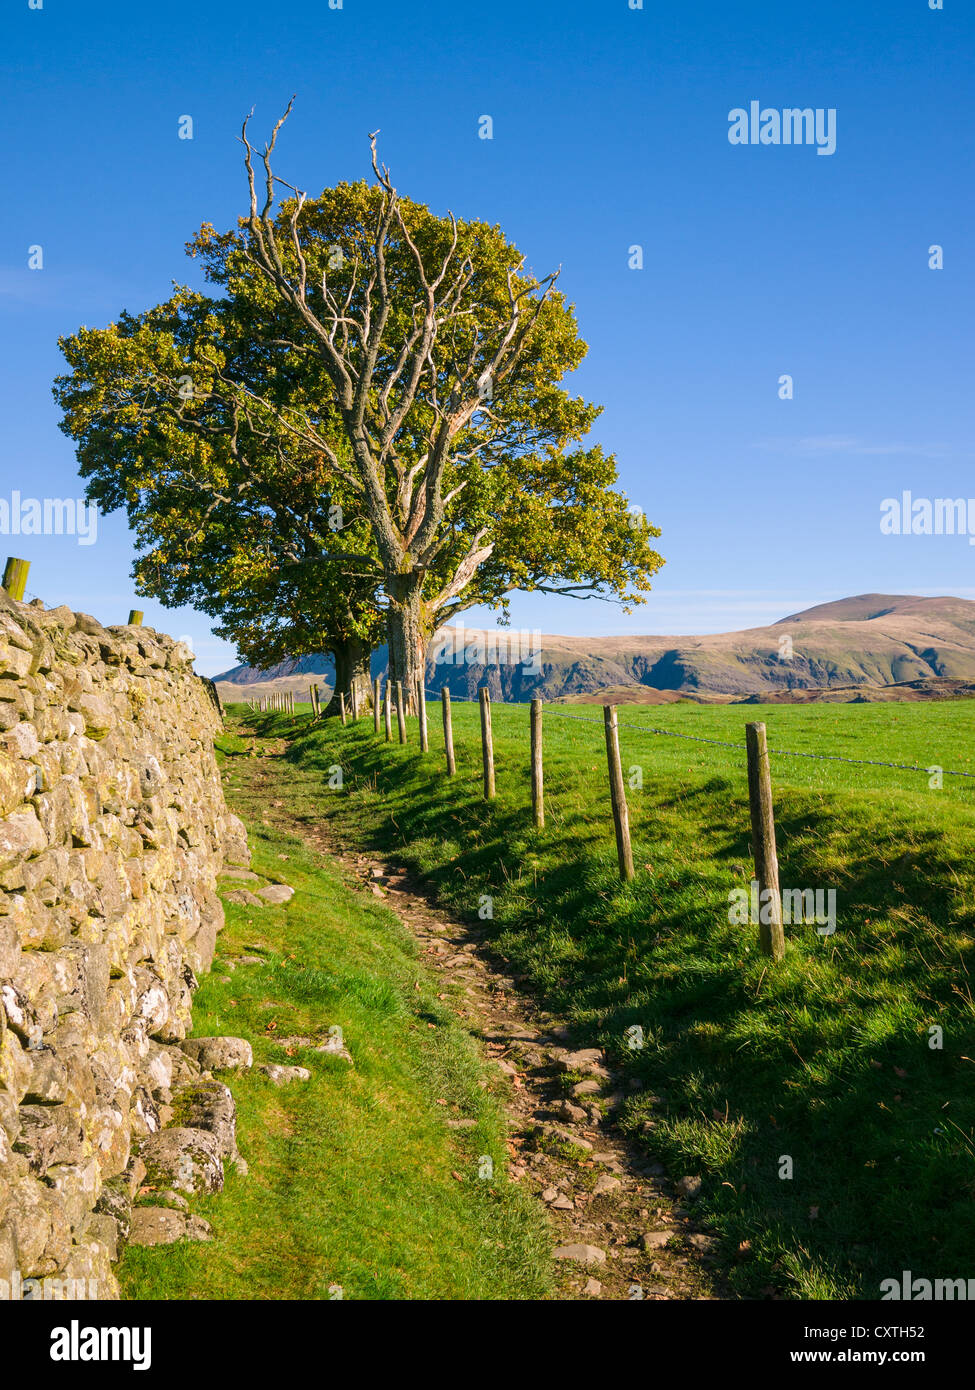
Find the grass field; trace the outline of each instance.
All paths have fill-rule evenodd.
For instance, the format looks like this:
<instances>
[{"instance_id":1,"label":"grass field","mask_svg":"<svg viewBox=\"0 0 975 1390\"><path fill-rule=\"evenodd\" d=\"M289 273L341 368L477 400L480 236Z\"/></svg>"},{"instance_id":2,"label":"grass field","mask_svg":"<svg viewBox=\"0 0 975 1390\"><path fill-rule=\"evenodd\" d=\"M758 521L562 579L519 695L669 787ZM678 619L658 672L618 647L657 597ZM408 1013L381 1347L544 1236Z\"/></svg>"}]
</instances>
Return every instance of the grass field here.
<instances>
[{"instance_id":1,"label":"grass field","mask_svg":"<svg viewBox=\"0 0 975 1390\"><path fill-rule=\"evenodd\" d=\"M194 1034L243 1036L254 1044L255 1069L229 1079L238 1107L238 1137L250 1173L242 1178L230 1167L222 1195L192 1200L193 1209L213 1223L213 1242L127 1250L118 1270L124 1297L154 1299L520 1299L545 1297L550 1287L550 1244L541 1207L504 1177L507 1154L495 1067L490 1073L441 992L445 984L422 964L408 931L382 904L354 889L337 869L265 820L268 798L287 793L291 770L279 762L277 782L261 760L240 758L241 741L230 733L221 742L221 764L235 770L228 798L247 823L257 871L297 889L288 906L257 909L230 904L212 972L203 978L194 1002ZM330 1025L340 1025L356 1066L303 1050L289 1057L274 1040L288 1035L321 1036ZM265 1060L303 1065L313 1071L312 1081L278 1088L256 1070ZM478 1157L490 1153L499 1177L487 1183L477 1177ZM457 1116L476 1120L471 1128L451 1130L445 1122ZM244 955L264 963L235 964Z\"/></svg>"},{"instance_id":2,"label":"grass field","mask_svg":"<svg viewBox=\"0 0 975 1390\"><path fill-rule=\"evenodd\" d=\"M234 714L265 734L290 735L291 786L297 816L328 816L346 837L422 872L441 899L473 917L490 897L497 944L527 988L570 1024L579 1043L599 1043L641 1088L626 1102L623 1123L672 1174L703 1177L698 1213L721 1238L733 1288L745 1297L876 1298L881 1280L909 1269L922 1278L968 1277L975 1240L975 1015L970 978L975 887L975 779L944 777L941 790L930 787L928 774L772 755L781 886L837 891L837 931L824 937L812 925L787 927L787 961L775 967L757 951L757 927L729 923L729 892L751 880L744 721L765 720L771 748L973 771L973 704L620 708L623 770L642 769L642 787L628 790L637 880L624 888L617 876L600 708L581 706L545 712L546 828L536 833L530 815L527 706L493 706L498 798L482 801L477 709L454 702L457 778L445 778L438 706L430 702L431 752L421 756L413 719L406 748L375 738L370 717L343 729L336 719L312 729L309 716ZM649 725L733 743L729 748L651 735ZM329 790L328 769L343 768L344 786ZM632 1025L642 1028L643 1047L630 1047Z\"/></svg>"}]
</instances>

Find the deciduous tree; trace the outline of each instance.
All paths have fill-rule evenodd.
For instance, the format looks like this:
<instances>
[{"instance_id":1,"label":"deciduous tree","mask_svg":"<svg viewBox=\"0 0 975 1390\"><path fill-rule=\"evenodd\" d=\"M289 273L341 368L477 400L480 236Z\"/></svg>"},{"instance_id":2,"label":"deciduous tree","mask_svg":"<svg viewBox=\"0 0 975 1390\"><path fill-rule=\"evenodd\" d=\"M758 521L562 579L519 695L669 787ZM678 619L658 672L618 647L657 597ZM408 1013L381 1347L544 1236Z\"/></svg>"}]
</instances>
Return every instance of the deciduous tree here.
<instances>
[{"instance_id":1,"label":"deciduous tree","mask_svg":"<svg viewBox=\"0 0 975 1390\"><path fill-rule=\"evenodd\" d=\"M316 555L373 582L387 621L391 674L412 690L433 627L474 602L504 607L513 588L640 601L661 561L648 542L657 532L645 522L632 524L611 457L582 444L600 411L560 385L585 354L572 309L556 288L558 272L537 278L497 226L437 215L399 195L371 140L374 183L341 184L313 199L273 173L272 158L286 113L259 154L242 128L250 207L236 228L221 234L206 224L188 246L219 293L209 296L182 289L167 304L103 330L84 330L62 344L73 371L57 387L91 492L103 505L133 507L133 495L153 484L152 470L182 470L181 489L215 496L230 458L251 491L265 487L272 507L288 506L289 458L314 459L324 497L342 494L350 516L366 525L353 548L347 536L318 532Z\"/></svg>"}]
</instances>

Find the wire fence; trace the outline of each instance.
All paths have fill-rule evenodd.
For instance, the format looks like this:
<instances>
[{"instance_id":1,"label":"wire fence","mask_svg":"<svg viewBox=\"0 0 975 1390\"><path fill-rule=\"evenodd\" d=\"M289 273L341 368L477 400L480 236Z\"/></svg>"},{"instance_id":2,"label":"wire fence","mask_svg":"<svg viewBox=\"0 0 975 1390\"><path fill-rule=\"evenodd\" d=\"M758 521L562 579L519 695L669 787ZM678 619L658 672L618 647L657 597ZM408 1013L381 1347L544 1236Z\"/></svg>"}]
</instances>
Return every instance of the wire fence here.
<instances>
[{"instance_id":1,"label":"wire fence","mask_svg":"<svg viewBox=\"0 0 975 1390\"><path fill-rule=\"evenodd\" d=\"M974 772L919 764L768 747L765 722L746 722L744 742L709 737L651 724L620 719L617 705L603 705L603 718L571 713L535 697L529 702L498 702L502 708L529 712L531 813L536 830L545 828L545 784L543 750L543 722L553 718L604 728L611 805L620 878L625 884L637 877L631 841L626 787L620 749L620 731L730 749L743 761L747 776L750 834L749 850L754 864L751 902L758 903L759 945L761 952L778 962L785 954L784 921L796 920L785 916L785 900L806 890L780 890L770 756L808 760L972 779ZM452 702L480 705L480 734L484 800L490 804L497 798L491 697L486 685L479 688L477 701L464 695L453 696L448 687L433 691L420 679L410 691L397 682L375 678L372 685L372 721L377 739L385 732L385 743L393 742L393 712L400 745L409 743L406 714L417 717L421 755L430 752L428 698L440 704L443 718L443 742L448 780L458 774L453 739ZM347 699L343 692L332 693L344 727L350 712L354 724L366 710L353 687ZM294 692L262 699L262 708L277 708L295 714ZM310 687L314 723L325 713L317 684ZM630 787L643 788L642 769L630 767Z\"/></svg>"},{"instance_id":2,"label":"wire fence","mask_svg":"<svg viewBox=\"0 0 975 1390\"><path fill-rule=\"evenodd\" d=\"M836 762L852 765L885 767L930 775L936 771L943 776L975 778L975 772L945 769L940 767L901 763L875 759L858 759L836 754L823 754L770 747L768 752L777 756ZM744 753L747 747L744 742L723 740L619 720L618 727L658 736L667 737L728 748ZM549 702L544 705L546 717L556 717L601 726L601 721L589 716L573 715L553 708ZM463 703L477 703L468 697L451 696ZM440 692L425 687L426 693L440 699ZM512 708L521 708L519 704L496 702Z\"/></svg>"}]
</instances>

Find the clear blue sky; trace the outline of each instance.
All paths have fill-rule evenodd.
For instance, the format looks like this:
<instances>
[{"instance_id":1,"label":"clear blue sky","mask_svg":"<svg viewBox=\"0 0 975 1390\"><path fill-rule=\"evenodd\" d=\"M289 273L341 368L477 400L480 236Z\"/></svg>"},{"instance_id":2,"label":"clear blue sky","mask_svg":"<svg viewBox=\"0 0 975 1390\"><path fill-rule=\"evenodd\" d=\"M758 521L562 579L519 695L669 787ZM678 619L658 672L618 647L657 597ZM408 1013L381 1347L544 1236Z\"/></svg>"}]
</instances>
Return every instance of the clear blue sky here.
<instances>
[{"instance_id":1,"label":"clear blue sky","mask_svg":"<svg viewBox=\"0 0 975 1390\"><path fill-rule=\"evenodd\" d=\"M79 495L72 443L59 433L50 382L62 367L56 337L166 298L172 280L199 283L182 246L204 219L228 227L243 209L239 121L255 105L255 131L265 131L295 91L299 100L280 143L279 172L310 191L368 174L366 131L381 128L381 153L402 192L436 209L499 222L541 273L558 264L590 349L575 388L606 406L593 436L618 455L622 485L663 532L658 546L667 561L647 605L629 617L605 605L519 596L512 621L551 632L703 632L760 624L815 602L863 591L975 594L975 552L964 537L881 536L879 503L888 495L975 496L972 326L975 15L963 0L931 12L927 0L695 0L628 9L628 0L425 0L345 0L341 11L320 0L210 0L199 6L125 0L6 0L0 22L4 191L0 238L2 468L0 497ZM0 537L0 548L32 560L30 592L121 622L133 604L131 544L123 516L101 518L97 543L84 548L68 537ZM813 146L732 146L727 113L755 99L765 107L836 108L837 152L821 157ZM139 600L149 623L194 641L201 671L217 672L235 659L201 615ZM928 269L928 245L944 245L944 270ZM630 245L643 245L644 270L627 268ZM795 399L779 400L778 378L793 375ZM28 270L28 247L43 246L44 269ZM494 140L478 140L478 117L493 117ZM194 118L194 140L177 139L182 115Z\"/></svg>"}]
</instances>

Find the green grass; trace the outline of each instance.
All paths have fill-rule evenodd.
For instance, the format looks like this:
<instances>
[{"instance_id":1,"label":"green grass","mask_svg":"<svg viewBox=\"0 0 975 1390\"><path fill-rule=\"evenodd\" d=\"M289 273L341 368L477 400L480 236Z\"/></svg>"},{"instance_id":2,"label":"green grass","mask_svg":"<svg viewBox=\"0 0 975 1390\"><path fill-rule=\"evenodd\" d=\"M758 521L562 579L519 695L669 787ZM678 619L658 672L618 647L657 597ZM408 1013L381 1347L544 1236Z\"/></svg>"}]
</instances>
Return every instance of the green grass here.
<instances>
[{"instance_id":1,"label":"green grass","mask_svg":"<svg viewBox=\"0 0 975 1390\"><path fill-rule=\"evenodd\" d=\"M874 1298L880 1281L907 1268L924 1277L968 1277L975 1238L975 1015L970 980L974 901L975 785L949 776L936 791L925 774L772 755L781 886L836 889L838 928L831 937L801 925L787 928L788 959L774 967L757 950L757 928L729 924L729 891L751 879L743 723L765 719L771 747L973 771L973 704L624 708L620 712L624 770L642 768L643 788L628 791L637 880L625 888L617 877L600 709L581 706L545 711L546 829L531 828L526 706L493 706L499 798L489 806L482 801L477 710L453 703L458 777L445 779L438 707L430 704L431 753L420 756L414 719L407 748L375 739L370 718L344 730L336 719L312 731L307 717L246 716L262 732L291 732L291 787L299 815L326 816L346 837L422 872L442 901L473 917L491 897L496 945L543 1004L570 1023L580 1044L599 1043L641 1088L626 1101L623 1124L675 1177L694 1173L704 1180L698 1211L720 1236L733 1287L744 1296ZM727 748L649 735L628 725L662 727L742 745ZM337 764L345 770L342 790L328 790L326 769ZM642 1028L644 1047L630 1049L626 1029ZM943 1049L928 1046L934 1027L943 1029Z\"/></svg>"},{"instance_id":2,"label":"green grass","mask_svg":"<svg viewBox=\"0 0 975 1390\"><path fill-rule=\"evenodd\" d=\"M191 1202L213 1226L213 1242L127 1251L118 1270L124 1297L138 1299L329 1299L338 1285L347 1299L526 1299L548 1294L550 1241L540 1206L505 1178L504 1126L498 1102L474 1043L436 992L446 987L420 964L410 935L388 909L350 888L337 871L296 840L260 822L265 788L254 785L260 763L236 758L240 742L230 734L223 740L224 766L235 767L233 801L250 825L255 870L296 887L296 896L286 907L255 910L230 903L213 970L203 979L194 1004L194 1034L243 1036L253 1042L256 1068L229 1080L237 1102L239 1143L251 1171L241 1178L230 1165L224 1194ZM274 1036L322 1034L332 1025L341 1026L356 1067L303 1050L290 1058L273 1042ZM313 1081L277 1088L255 1070L264 1060L304 1065L313 1072ZM479 1180L477 1158L490 1153L498 1178ZM243 954L259 955L267 963L227 969L227 962ZM474 1117L475 1128L451 1130L446 1119ZM279 762L281 788L286 796L291 770Z\"/></svg>"}]
</instances>

